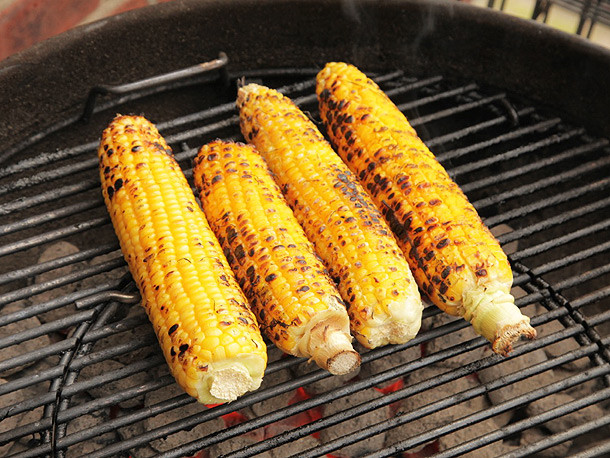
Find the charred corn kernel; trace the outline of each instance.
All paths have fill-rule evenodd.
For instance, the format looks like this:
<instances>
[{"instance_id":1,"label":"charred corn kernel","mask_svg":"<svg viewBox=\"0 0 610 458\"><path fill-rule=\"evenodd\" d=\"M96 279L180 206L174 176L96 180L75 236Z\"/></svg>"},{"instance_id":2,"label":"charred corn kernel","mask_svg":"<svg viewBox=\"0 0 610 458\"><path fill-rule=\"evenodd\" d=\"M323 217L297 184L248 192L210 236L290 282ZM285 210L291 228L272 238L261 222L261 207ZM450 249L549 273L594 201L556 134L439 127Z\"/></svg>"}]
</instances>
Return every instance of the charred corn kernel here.
<instances>
[{"instance_id":1,"label":"charred corn kernel","mask_svg":"<svg viewBox=\"0 0 610 458\"><path fill-rule=\"evenodd\" d=\"M170 149L155 127L143 117L117 116L103 133L98 153L103 195L125 258L142 295L142 303L151 321L172 374L183 389L202 403L221 403L234 400L242 393L259 388L266 365L266 349L255 319L205 218L185 178Z\"/></svg>"},{"instance_id":2,"label":"charred corn kernel","mask_svg":"<svg viewBox=\"0 0 610 458\"><path fill-rule=\"evenodd\" d=\"M359 367L360 356L352 347L348 314L337 290L302 229L282 195L262 157L249 145L225 142L218 140L202 147L195 159L194 179L204 211L242 288L246 294L265 334L282 351L295 356L311 358L321 367L335 374L345 374Z\"/></svg>"},{"instance_id":3,"label":"charred corn kernel","mask_svg":"<svg viewBox=\"0 0 610 458\"><path fill-rule=\"evenodd\" d=\"M472 323L476 332L488 339L497 353L505 355L512 349L512 343L521 336L533 339L536 334L527 317L521 314L510 292L513 280L511 268L504 252L466 197L418 136L403 114L380 89L377 85L354 66L343 63L330 63L317 75L317 89L321 116L332 142L341 156L367 188L397 236L420 287L437 306L451 314L461 316Z\"/></svg>"},{"instance_id":4,"label":"charred corn kernel","mask_svg":"<svg viewBox=\"0 0 610 458\"><path fill-rule=\"evenodd\" d=\"M266 160L295 215L326 265L348 307L352 333L363 346L373 348L390 343L403 343L413 338L420 328L423 307L420 295L405 258L380 212L354 176L332 149L312 122L286 97L274 90L259 85L251 84L239 89L237 103L239 108L242 133L249 142L253 143Z\"/></svg>"}]
</instances>

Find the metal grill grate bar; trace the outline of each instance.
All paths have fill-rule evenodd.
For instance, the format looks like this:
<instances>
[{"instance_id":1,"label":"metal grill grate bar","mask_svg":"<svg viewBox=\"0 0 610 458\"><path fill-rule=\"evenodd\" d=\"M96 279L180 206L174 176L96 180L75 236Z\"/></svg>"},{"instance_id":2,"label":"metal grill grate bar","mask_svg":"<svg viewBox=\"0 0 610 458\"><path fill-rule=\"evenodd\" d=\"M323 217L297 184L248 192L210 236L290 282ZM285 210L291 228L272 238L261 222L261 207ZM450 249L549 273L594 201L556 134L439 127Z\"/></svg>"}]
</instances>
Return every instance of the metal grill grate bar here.
<instances>
[{"instance_id":1,"label":"metal grill grate bar","mask_svg":"<svg viewBox=\"0 0 610 458\"><path fill-rule=\"evenodd\" d=\"M472 110L484 106L488 105L493 102L501 100L506 97L504 94L498 94L480 99L473 102L460 104L454 107L436 112L436 113L424 116L416 117L412 118L409 122L414 127L434 121L436 121Z\"/></svg>"},{"instance_id":2,"label":"metal grill grate bar","mask_svg":"<svg viewBox=\"0 0 610 458\"><path fill-rule=\"evenodd\" d=\"M32 247L37 246L72 235L76 234L98 227L109 224L111 219L108 217L100 217L61 228L38 235L23 239L19 241L0 246L0 257L22 251Z\"/></svg>"},{"instance_id":3,"label":"metal grill grate bar","mask_svg":"<svg viewBox=\"0 0 610 458\"><path fill-rule=\"evenodd\" d=\"M401 442L385 450L366 456L370 458L389 457L395 453L416 447L436 438L458 430L464 427L507 411L516 406L556 393L564 389L589 380L584 374L580 374L567 380L530 392L527 397L519 397L500 405L495 406L489 409L458 420L454 420L451 424ZM503 431L489 434L472 441L466 442L461 445L435 455L445 457L458 456L463 453L472 451L501 439L506 436L565 414L565 409L558 408L543 415L530 418L528 422L515 423L509 426ZM610 396L610 388L601 393L597 393L574 402L573 409L581 408L606 399ZM432 405L430 405L430 410L422 413L432 414ZM604 372L600 367L599 374Z\"/></svg>"},{"instance_id":4,"label":"metal grill grate bar","mask_svg":"<svg viewBox=\"0 0 610 458\"><path fill-rule=\"evenodd\" d=\"M4 216L43 204L56 201L69 196L76 195L82 192L99 188L99 179L97 180L86 180L70 185L57 187L52 190L42 192L34 196L26 198L21 197L0 206L0 216Z\"/></svg>"},{"instance_id":5,"label":"metal grill grate bar","mask_svg":"<svg viewBox=\"0 0 610 458\"><path fill-rule=\"evenodd\" d=\"M555 435L541 440L535 443L513 452L501 456L501 458L518 458L528 456L546 449L560 443L580 437L590 431L606 426L610 424L610 414L603 417L587 422L563 432L556 433ZM610 443L607 448L602 445L595 447L584 452L572 456L572 458L580 458L598 456L603 456L603 453L610 452Z\"/></svg>"},{"instance_id":6,"label":"metal grill grate bar","mask_svg":"<svg viewBox=\"0 0 610 458\"><path fill-rule=\"evenodd\" d=\"M404 112L419 107L439 101L465 94L472 91L474 91L479 87L475 84L470 84L459 87L455 88L455 89L432 95L427 97L423 97L411 102L404 103L397 105L400 110ZM391 90L386 92L392 92Z\"/></svg>"},{"instance_id":7,"label":"metal grill grate bar","mask_svg":"<svg viewBox=\"0 0 610 458\"><path fill-rule=\"evenodd\" d=\"M562 183L570 179L576 178L589 172L597 171L602 167L610 164L610 157L606 157L599 160L585 163L579 166L566 171L544 179L540 179L532 183L523 185L507 191L498 193L492 196L477 201L478 208L485 208L503 201L540 191L553 185ZM502 177L500 173L498 177L498 182L502 182Z\"/></svg>"},{"instance_id":8,"label":"metal grill grate bar","mask_svg":"<svg viewBox=\"0 0 610 458\"><path fill-rule=\"evenodd\" d=\"M125 265L125 261L118 256L117 258L89 267L84 267L73 273L45 282L36 284L20 289L14 290L13 292L0 296L0 304L12 302L20 299L24 299L34 295L54 289L58 287L78 281L104 272L108 272L117 268Z\"/></svg>"},{"instance_id":9,"label":"metal grill grate bar","mask_svg":"<svg viewBox=\"0 0 610 458\"><path fill-rule=\"evenodd\" d=\"M88 354L88 355L75 358L72 362L71 367L75 370L80 370L84 367L107 359L116 356L150 345L155 341L150 334L140 340L133 340L126 344L118 345L109 349ZM5 394L38 383L50 380L61 375L64 369L59 366L55 366L51 368L44 370L33 376L28 376L11 381L4 384L0 385L0 394ZM147 323L143 320L126 319L126 320L108 325L89 332L79 341L84 344L98 341L102 338L107 337L115 333L123 331L125 326L138 326ZM59 350L53 353L57 354L74 347L76 341L76 337L71 337L65 340L66 344L59 342L55 344ZM0 410L5 415L12 415L16 414L15 409L6 409L6 411Z\"/></svg>"},{"instance_id":10,"label":"metal grill grate bar","mask_svg":"<svg viewBox=\"0 0 610 458\"><path fill-rule=\"evenodd\" d=\"M518 177L550 166L558 167L561 162L573 159L585 154L587 154L608 146L608 141L603 139L577 147L568 149L563 152L531 162L524 166L519 167L503 172L497 176L484 178L466 183L461 188L466 192L470 192L474 190L480 189L495 183Z\"/></svg>"},{"instance_id":11,"label":"metal grill grate bar","mask_svg":"<svg viewBox=\"0 0 610 458\"><path fill-rule=\"evenodd\" d=\"M505 114L486 121L471 125L467 127L438 137L429 139L426 140L426 145L431 148L435 146L457 140L467 136L479 133L487 129L504 124L509 120L509 116ZM459 157L464 154L460 154L459 150L454 150L443 153L441 153L436 156L439 161L444 162L448 161L455 157ZM517 115L519 118L524 117L534 112L534 107L527 107L517 111Z\"/></svg>"},{"instance_id":12,"label":"metal grill grate bar","mask_svg":"<svg viewBox=\"0 0 610 458\"><path fill-rule=\"evenodd\" d=\"M57 422L64 423L73 419L126 400L140 395L144 392L160 388L169 384L170 380L167 376L162 385L153 382L144 391L141 386L135 387L131 390L125 390L115 395L97 399L59 412L57 416ZM164 361L162 356L158 355L135 363L120 370L107 373L86 382L77 382L68 386L62 390L62 394L68 398L84 391L93 386L114 381L157 366ZM21 426L0 436L0 441L7 441L44 431L52 426L52 418L46 418L39 421ZM55 401L56 393L50 392L39 399L32 399L18 406L19 412L30 410L43 405L47 405ZM13 413L14 406L5 409Z\"/></svg>"},{"instance_id":13,"label":"metal grill grate bar","mask_svg":"<svg viewBox=\"0 0 610 458\"><path fill-rule=\"evenodd\" d=\"M85 201L75 204L62 207L62 208L41 213L35 216L23 219L14 223L11 223L0 226L0 236L27 229L42 225L49 222L87 211L94 208L99 207L102 202L101 196L100 198Z\"/></svg>"},{"instance_id":14,"label":"metal grill grate bar","mask_svg":"<svg viewBox=\"0 0 610 458\"><path fill-rule=\"evenodd\" d=\"M536 416L507 426L503 433L514 434L535 425L539 425L553 419L564 415L566 410L575 411L610 398L610 387L575 401L565 406L561 406ZM467 442L454 448L438 454L439 458L447 458L460 455L465 450L472 450L475 444L477 448L500 439L505 435L498 432L480 437L477 441ZM536 391L542 391L542 397L555 391L545 390L550 387ZM592 421L592 425L595 427L596 423ZM555 437L555 443L558 437Z\"/></svg>"},{"instance_id":15,"label":"metal grill grate bar","mask_svg":"<svg viewBox=\"0 0 610 458\"><path fill-rule=\"evenodd\" d=\"M573 129L568 132L561 134L552 135L542 140L484 159L460 166L451 169L451 175L457 177L463 174L468 173L503 162L507 162L527 153L531 153L538 149L561 143L574 138L580 136L584 133L584 129Z\"/></svg>"},{"instance_id":16,"label":"metal grill grate bar","mask_svg":"<svg viewBox=\"0 0 610 458\"><path fill-rule=\"evenodd\" d=\"M486 344L482 339L475 339L450 348L375 376L368 380L356 382L348 387L339 388L327 393L320 398L311 399L286 408L279 412L275 412L258 418L247 425L239 425L224 432L232 437L310 409L336 398L345 396L354 392L375 386L430 365L459 354L459 347L464 353ZM432 339L437 332L443 335L464 327L468 324L464 322L455 322L448 325L442 326L419 336L409 343L406 347L422 343ZM217 442L218 434L193 443L188 449L180 448L176 453L188 454ZM498 357L494 356L468 366L469 370L473 372L475 367L479 369L486 366L486 362L491 366L502 361ZM560 334L560 338L566 338L579 332L581 327L569 328ZM534 349L540 342L525 344L518 348L515 354ZM444 383L438 382L445 379L438 378L426 385L422 384L416 386L424 389ZM447 374L448 381L457 379L466 374L452 372ZM395 394L391 394L382 401L376 400L377 403L393 402ZM376 352L369 352L363 356L363 365L368 361L368 356ZM173 453L166 456L181 456ZM302 426L298 431L305 431ZM276 442L278 435L273 440Z\"/></svg>"},{"instance_id":17,"label":"metal grill grate bar","mask_svg":"<svg viewBox=\"0 0 610 458\"><path fill-rule=\"evenodd\" d=\"M382 400L378 399L325 418L301 427L297 430L279 435L273 438L273 442L262 442L248 448L248 453L227 455L233 457L251 456L280 443L286 443L314 432L322 428L353 417L352 413L356 412L360 414L364 413L374 406L388 405L393 402L457 379L481 369L497 364L502 361L498 357L493 356L483 360L467 365L462 368L442 374L432 380L428 380L387 395ZM456 346L385 372L376 376L379 380L372 384L366 381L358 382L363 386L358 386L359 390L372 387L405 374L408 370L415 371L456 354L456 350L460 346ZM185 456L210 445L215 442L216 437L208 437L184 446L171 453L164 454L164 458ZM311 399L289 407L290 411L286 417L309 409L318 405L316 401ZM379 430L372 427L362 429L356 433L358 440L370 437L386 429L385 427ZM277 412L258 418L257 427L282 419ZM479 347L485 343L479 338L462 344L464 352ZM224 432L231 437L247 432L241 424ZM348 394L342 394L346 389L339 388L322 397L328 397L334 395L343 396ZM531 344L524 344L515 351L519 353L533 349ZM328 448L323 446L317 448L314 456L318 456L316 452L330 452L338 447ZM388 421L394 426L401 424L398 416ZM353 435L347 435L335 442L347 446L346 438ZM573 328L571 335L575 334L580 330ZM321 402L327 402L336 397L332 397ZM419 411L412 414L418 415ZM406 422L415 418L409 418Z\"/></svg>"},{"instance_id":18,"label":"metal grill grate bar","mask_svg":"<svg viewBox=\"0 0 610 458\"><path fill-rule=\"evenodd\" d=\"M561 124L561 118L554 118L546 120L537 123L494 136L493 138L480 141L458 149L448 151L438 155L438 159L442 162L448 160L458 158L473 152L488 149L495 145L513 140L533 133L546 131Z\"/></svg>"},{"instance_id":19,"label":"metal grill grate bar","mask_svg":"<svg viewBox=\"0 0 610 458\"><path fill-rule=\"evenodd\" d=\"M537 255L549 250L579 239L584 239L596 233L604 230L610 228L610 219L608 219L595 224L591 225L574 232L564 235L530 247L526 249L520 250L510 255L513 260L520 260ZM503 244L506 237L500 236L498 238Z\"/></svg>"},{"instance_id":20,"label":"metal grill grate bar","mask_svg":"<svg viewBox=\"0 0 610 458\"><path fill-rule=\"evenodd\" d=\"M492 226L518 218L523 217L536 211L573 200L577 198L593 192L597 192L607 188L610 183L610 179L602 179L589 184L574 188L569 191L563 192L547 198L538 200L528 205L523 205L519 208L494 216L485 219L486 224ZM472 204L479 210L478 202L476 201Z\"/></svg>"},{"instance_id":21,"label":"metal grill grate bar","mask_svg":"<svg viewBox=\"0 0 610 458\"><path fill-rule=\"evenodd\" d=\"M13 281L22 280L39 274L94 258L94 257L109 253L118 249L118 244L108 244L78 252L73 254L60 257L50 261L29 266L25 268L14 270L0 275L0 286ZM3 296L0 295L0 304L4 303ZM2 317L0 317L0 323L2 323Z\"/></svg>"},{"instance_id":22,"label":"metal grill grate bar","mask_svg":"<svg viewBox=\"0 0 610 458\"><path fill-rule=\"evenodd\" d=\"M119 282L115 283L103 283L93 288L86 289L76 292L51 300L32 305L26 309L0 316L0 327L12 323L34 316L50 311L74 302L80 299L102 291L112 290L116 289Z\"/></svg>"}]
</instances>

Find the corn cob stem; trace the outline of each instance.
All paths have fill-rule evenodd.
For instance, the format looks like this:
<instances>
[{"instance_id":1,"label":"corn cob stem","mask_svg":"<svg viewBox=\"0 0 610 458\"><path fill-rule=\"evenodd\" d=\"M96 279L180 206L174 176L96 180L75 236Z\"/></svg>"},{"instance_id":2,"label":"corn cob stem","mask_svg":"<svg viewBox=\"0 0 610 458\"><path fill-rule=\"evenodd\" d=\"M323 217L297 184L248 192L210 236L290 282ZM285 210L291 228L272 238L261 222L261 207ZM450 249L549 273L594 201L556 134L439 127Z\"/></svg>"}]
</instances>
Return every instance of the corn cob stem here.
<instances>
[{"instance_id":1,"label":"corn cob stem","mask_svg":"<svg viewBox=\"0 0 610 458\"><path fill-rule=\"evenodd\" d=\"M403 343L415 337L420 327L423 306L418 290L407 263L379 210L347 167L335 153L311 121L286 97L274 90L255 84L249 84L239 89L237 103L240 110L240 123L243 135L264 157L295 215L326 265L348 307L352 333L364 347L373 348L390 343Z\"/></svg>"},{"instance_id":2,"label":"corn cob stem","mask_svg":"<svg viewBox=\"0 0 610 458\"><path fill-rule=\"evenodd\" d=\"M233 276L220 247L209 227L181 170L165 141L152 124L142 117L118 116L103 133L98 153L103 195L125 258L142 295L142 303L152 323L170 370L181 387L190 395L207 404L231 401L260 385L266 364L266 348L246 299Z\"/></svg>"},{"instance_id":3,"label":"corn cob stem","mask_svg":"<svg viewBox=\"0 0 610 458\"><path fill-rule=\"evenodd\" d=\"M490 341L495 352L505 355L511 350L513 342L521 336L534 339L536 333L529 323L529 318L521 314L510 293L513 279L507 257L464 194L420 139L405 117L377 85L354 66L342 63L330 63L317 75L317 89L321 116L329 135L339 154L363 183L381 210L397 237L421 290L440 308L450 314L461 316L471 322L476 332Z\"/></svg>"},{"instance_id":4,"label":"corn cob stem","mask_svg":"<svg viewBox=\"0 0 610 458\"><path fill-rule=\"evenodd\" d=\"M352 346L347 312L335 288L281 193L262 158L251 146L217 140L202 147L195 160L194 179L205 213L224 250L233 270L259 319L260 327L277 347L289 354L313 359L321 367L334 374L345 374L359 367L360 357Z\"/></svg>"}]
</instances>

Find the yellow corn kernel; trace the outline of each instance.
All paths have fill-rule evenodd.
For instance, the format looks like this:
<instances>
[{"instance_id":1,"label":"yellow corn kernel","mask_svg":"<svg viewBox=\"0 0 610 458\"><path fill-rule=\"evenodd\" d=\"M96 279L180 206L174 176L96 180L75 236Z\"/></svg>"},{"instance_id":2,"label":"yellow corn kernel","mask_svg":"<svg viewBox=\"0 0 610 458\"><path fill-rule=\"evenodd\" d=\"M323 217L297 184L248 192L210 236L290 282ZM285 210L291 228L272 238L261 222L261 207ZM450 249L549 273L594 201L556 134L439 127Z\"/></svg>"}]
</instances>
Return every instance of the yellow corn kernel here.
<instances>
[{"instance_id":1,"label":"yellow corn kernel","mask_svg":"<svg viewBox=\"0 0 610 458\"><path fill-rule=\"evenodd\" d=\"M226 402L260 386L267 361L266 348L255 319L201 210L169 147L153 125L143 117L117 116L103 133L98 153L103 196L127 263L142 296L142 303L151 321L172 374L187 393L206 404Z\"/></svg>"},{"instance_id":2,"label":"yellow corn kernel","mask_svg":"<svg viewBox=\"0 0 610 458\"><path fill-rule=\"evenodd\" d=\"M240 110L240 125L244 137L251 142L266 160L295 215L326 265L348 307L352 333L363 346L373 348L390 343L403 343L415 337L421 325L422 304L420 295L405 258L378 209L349 169L336 154L314 125L291 100L276 91L259 85L249 84L239 89L237 104Z\"/></svg>"},{"instance_id":3,"label":"yellow corn kernel","mask_svg":"<svg viewBox=\"0 0 610 458\"><path fill-rule=\"evenodd\" d=\"M345 374L359 367L360 357L352 348L348 314L339 294L314 250L274 181L264 160L251 146L217 140L201 148L195 160L194 179L204 211L242 288L246 294L258 319L261 329L278 348L291 355L314 359L318 365L334 374Z\"/></svg>"},{"instance_id":4,"label":"yellow corn kernel","mask_svg":"<svg viewBox=\"0 0 610 458\"><path fill-rule=\"evenodd\" d=\"M489 340L495 352L504 355L511 351L513 342L521 336L533 339L536 334L529 321L514 304L514 299L510 292L513 280L510 264L500 245L482 221L468 199L421 140L406 118L376 84L354 66L343 63L330 63L317 75L317 89L321 116L329 135L339 154L363 183L381 210L397 237L421 289L442 310L470 321L476 332Z\"/></svg>"}]
</instances>

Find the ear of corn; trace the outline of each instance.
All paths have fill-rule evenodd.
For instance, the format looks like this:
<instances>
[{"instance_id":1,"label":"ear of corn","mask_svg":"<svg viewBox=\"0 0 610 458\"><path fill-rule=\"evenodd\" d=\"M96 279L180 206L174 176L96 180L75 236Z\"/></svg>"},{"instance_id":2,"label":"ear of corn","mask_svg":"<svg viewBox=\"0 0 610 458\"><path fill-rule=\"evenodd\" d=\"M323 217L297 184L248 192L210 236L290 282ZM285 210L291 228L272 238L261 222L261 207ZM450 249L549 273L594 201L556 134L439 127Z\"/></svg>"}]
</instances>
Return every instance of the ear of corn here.
<instances>
[{"instance_id":1,"label":"ear of corn","mask_svg":"<svg viewBox=\"0 0 610 458\"><path fill-rule=\"evenodd\" d=\"M255 84L249 84L239 89L237 102L240 112L240 124L243 135L263 155L295 215L326 265L348 307L352 333L363 346L373 348L390 343L403 343L413 338L420 328L423 305L408 265L382 215L354 176L332 149L314 125L291 100L274 90Z\"/></svg>"},{"instance_id":2,"label":"ear of corn","mask_svg":"<svg viewBox=\"0 0 610 458\"><path fill-rule=\"evenodd\" d=\"M505 355L511 350L513 341L521 336L532 338L537 334L529 323L529 318L521 314L510 293L513 277L506 255L463 193L420 139L406 118L376 84L353 66L343 63L329 63L317 76L317 91L321 116L330 137L340 155L367 188L397 236L419 286L438 307L451 314L461 316L472 323L476 332L488 339L497 353Z\"/></svg>"},{"instance_id":3,"label":"ear of corn","mask_svg":"<svg viewBox=\"0 0 610 458\"><path fill-rule=\"evenodd\" d=\"M103 133L98 153L103 195L125 258L142 295L142 303L151 321L172 374L187 393L206 404L228 402L247 391L259 388L266 365L266 348L252 313L196 200L169 147L153 125L143 117L118 116Z\"/></svg>"},{"instance_id":4,"label":"ear of corn","mask_svg":"<svg viewBox=\"0 0 610 458\"><path fill-rule=\"evenodd\" d=\"M348 316L339 294L305 234L288 206L261 156L249 145L225 142L218 140L202 147L195 159L194 178L203 208L211 227L217 236L242 288L246 294L259 320L260 327L279 349L294 356L312 358L321 367L336 375L350 372L359 366L360 356L352 348Z\"/></svg>"}]
</instances>

